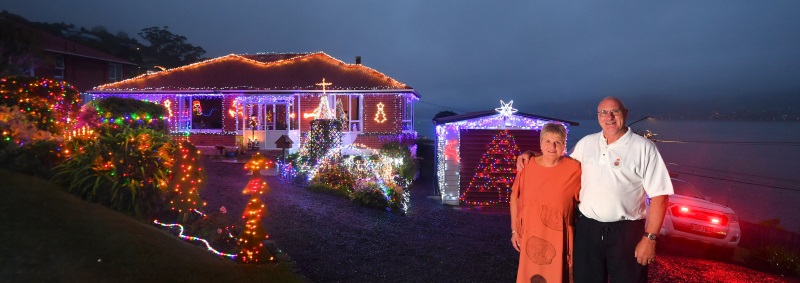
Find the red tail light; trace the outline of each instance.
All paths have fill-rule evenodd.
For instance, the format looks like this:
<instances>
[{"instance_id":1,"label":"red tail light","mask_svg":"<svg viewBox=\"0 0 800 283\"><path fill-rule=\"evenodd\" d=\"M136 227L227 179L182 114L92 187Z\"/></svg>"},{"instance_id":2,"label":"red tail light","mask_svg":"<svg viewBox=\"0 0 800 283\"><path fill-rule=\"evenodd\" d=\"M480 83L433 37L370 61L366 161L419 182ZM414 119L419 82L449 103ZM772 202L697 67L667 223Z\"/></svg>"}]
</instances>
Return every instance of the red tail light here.
<instances>
[{"instance_id":1,"label":"red tail light","mask_svg":"<svg viewBox=\"0 0 800 283\"><path fill-rule=\"evenodd\" d=\"M701 210L701 209L686 207L688 206L672 206L671 211L672 215L676 217L682 217L694 219L704 221L710 224L724 226L728 225L728 219L725 215L713 212Z\"/></svg>"}]
</instances>

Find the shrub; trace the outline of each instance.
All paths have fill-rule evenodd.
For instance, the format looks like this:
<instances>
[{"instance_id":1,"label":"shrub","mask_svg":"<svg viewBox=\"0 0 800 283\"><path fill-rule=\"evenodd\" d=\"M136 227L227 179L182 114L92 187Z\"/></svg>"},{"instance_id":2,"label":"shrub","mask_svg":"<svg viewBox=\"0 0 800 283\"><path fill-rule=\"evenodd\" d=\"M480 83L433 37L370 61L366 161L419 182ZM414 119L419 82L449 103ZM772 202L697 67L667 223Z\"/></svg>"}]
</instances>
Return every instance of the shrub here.
<instances>
[{"instance_id":1,"label":"shrub","mask_svg":"<svg viewBox=\"0 0 800 283\"><path fill-rule=\"evenodd\" d=\"M71 158L56 168L54 179L62 183L68 191L88 200L95 201L123 212L142 217L148 217L159 212L164 207L164 191L167 185L169 170L172 165L171 154L175 147L169 137L162 133L146 128L136 128L125 127L121 132L104 131L97 139L74 139L66 145L74 153Z\"/></svg>"},{"instance_id":2,"label":"shrub","mask_svg":"<svg viewBox=\"0 0 800 283\"><path fill-rule=\"evenodd\" d=\"M339 162L331 162L327 164L319 167L317 172L312 179L310 183L315 184L321 183L324 184L332 184L333 188L334 189L342 191L342 194L346 196L352 192L356 182L354 176Z\"/></svg>"},{"instance_id":3,"label":"shrub","mask_svg":"<svg viewBox=\"0 0 800 283\"><path fill-rule=\"evenodd\" d=\"M307 189L314 192L321 192L328 193L339 196L348 197L349 197L349 193L348 192L335 187L330 185L326 183L312 183L305 188Z\"/></svg>"},{"instance_id":4,"label":"shrub","mask_svg":"<svg viewBox=\"0 0 800 283\"><path fill-rule=\"evenodd\" d=\"M0 166L9 170L31 175L40 176L46 178L52 177L53 172L53 168L63 160L63 156L60 151L61 149L61 143L56 140L38 140L20 146L14 143L0 141Z\"/></svg>"},{"instance_id":5,"label":"shrub","mask_svg":"<svg viewBox=\"0 0 800 283\"><path fill-rule=\"evenodd\" d=\"M229 225L229 223L236 222L230 220L226 214L218 212L214 212L199 218L186 227L186 234L201 238L207 240L212 247L221 252L230 254L234 254L238 252L239 248L237 244L237 239L235 235L239 235L242 231L242 227L235 225Z\"/></svg>"},{"instance_id":6,"label":"shrub","mask_svg":"<svg viewBox=\"0 0 800 283\"><path fill-rule=\"evenodd\" d=\"M796 277L800 275L800 257L797 253L789 251L781 247L773 246L767 246L767 247L751 250L745 259L745 264L749 267L754 269L786 276Z\"/></svg>"},{"instance_id":7,"label":"shrub","mask_svg":"<svg viewBox=\"0 0 800 283\"><path fill-rule=\"evenodd\" d=\"M411 153L407 146L397 143L384 144L380 151L380 154L390 158L399 159L400 163L394 170L395 177L394 180L390 180L404 188L409 187L413 181L415 175L416 175L418 168L416 161L412 158Z\"/></svg>"},{"instance_id":8,"label":"shrub","mask_svg":"<svg viewBox=\"0 0 800 283\"><path fill-rule=\"evenodd\" d=\"M352 200L355 203L368 207L378 208L383 209L389 207L387 200L381 189L376 186L372 189L360 190L356 191L351 194Z\"/></svg>"}]
</instances>

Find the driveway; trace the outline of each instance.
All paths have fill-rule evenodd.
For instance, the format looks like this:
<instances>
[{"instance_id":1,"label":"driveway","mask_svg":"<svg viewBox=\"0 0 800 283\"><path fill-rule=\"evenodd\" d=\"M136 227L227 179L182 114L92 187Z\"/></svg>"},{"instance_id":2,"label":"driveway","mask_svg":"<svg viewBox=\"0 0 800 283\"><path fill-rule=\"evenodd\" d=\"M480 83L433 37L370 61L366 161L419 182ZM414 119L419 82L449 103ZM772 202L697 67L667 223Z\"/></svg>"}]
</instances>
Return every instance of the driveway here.
<instances>
[{"instance_id":1,"label":"driveway","mask_svg":"<svg viewBox=\"0 0 800 283\"><path fill-rule=\"evenodd\" d=\"M433 193L432 186L419 182L411 189L411 207L405 216L376 209L362 207L340 197L321 193L314 193L293 185L283 183L274 177L267 177L271 192L262 197L269 213L264 218L265 227L272 240L295 261L300 273L316 282L511 282L515 280L518 254L511 246L509 240L510 221L507 208L461 208L442 205L437 198L430 197ZM725 263L667 255L660 255L656 264L650 268L651 282L785 282L781 278ZM208 177L208 186L202 195L208 204L207 209L216 209L225 205L231 218L242 214L249 196L240 194L248 180L242 164L215 162L205 158L204 163Z\"/></svg>"}]
</instances>

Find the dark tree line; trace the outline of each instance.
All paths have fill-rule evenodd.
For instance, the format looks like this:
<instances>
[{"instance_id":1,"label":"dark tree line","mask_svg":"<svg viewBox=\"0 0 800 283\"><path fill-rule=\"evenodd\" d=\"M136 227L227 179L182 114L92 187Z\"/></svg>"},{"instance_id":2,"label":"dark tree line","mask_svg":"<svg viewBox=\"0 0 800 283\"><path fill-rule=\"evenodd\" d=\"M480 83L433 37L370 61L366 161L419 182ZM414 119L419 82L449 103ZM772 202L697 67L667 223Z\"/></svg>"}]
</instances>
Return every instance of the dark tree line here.
<instances>
[{"instance_id":1,"label":"dark tree line","mask_svg":"<svg viewBox=\"0 0 800 283\"><path fill-rule=\"evenodd\" d=\"M145 41L143 43L124 32L110 33L104 26L96 26L90 29L82 27L76 28L73 24L59 23L44 23L30 22L17 15L3 11L0 15L0 75L23 75L26 68L36 64L36 60L41 57L41 46L38 39L35 35L22 32L15 26L21 24L31 26L84 45L130 61L140 66L138 73L143 73L149 70L154 70L154 66L172 68L197 62L204 59L206 51L201 47L188 43L186 37L172 33L167 26L143 28L138 34Z\"/></svg>"}]
</instances>

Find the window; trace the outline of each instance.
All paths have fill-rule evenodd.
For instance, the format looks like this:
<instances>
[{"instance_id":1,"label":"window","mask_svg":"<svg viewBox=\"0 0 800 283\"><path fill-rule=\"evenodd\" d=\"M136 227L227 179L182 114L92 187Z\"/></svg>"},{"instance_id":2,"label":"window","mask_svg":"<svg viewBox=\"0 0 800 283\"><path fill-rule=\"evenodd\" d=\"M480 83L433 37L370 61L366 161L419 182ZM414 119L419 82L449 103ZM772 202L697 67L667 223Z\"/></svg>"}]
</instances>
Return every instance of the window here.
<instances>
[{"instance_id":1,"label":"window","mask_svg":"<svg viewBox=\"0 0 800 283\"><path fill-rule=\"evenodd\" d=\"M411 98L407 97L403 99L403 111L402 130L405 131L413 131L413 103Z\"/></svg>"},{"instance_id":2,"label":"window","mask_svg":"<svg viewBox=\"0 0 800 283\"><path fill-rule=\"evenodd\" d=\"M362 103L361 95L349 95L349 102L346 111L348 114L349 122L349 126L348 130L352 132L359 132L363 131L362 122L362 108L361 101Z\"/></svg>"},{"instance_id":3,"label":"window","mask_svg":"<svg viewBox=\"0 0 800 283\"><path fill-rule=\"evenodd\" d=\"M33 64L27 69L26 69L24 73L26 76L33 77L35 76L35 69Z\"/></svg>"},{"instance_id":4,"label":"window","mask_svg":"<svg viewBox=\"0 0 800 283\"><path fill-rule=\"evenodd\" d=\"M60 55L56 55L55 57L54 68L55 69L54 73L54 77L57 78L63 79L64 78L64 74L65 66L64 57Z\"/></svg>"},{"instance_id":5,"label":"window","mask_svg":"<svg viewBox=\"0 0 800 283\"><path fill-rule=\"evenodd\" d=\"M189 109L191 112L191 129L195 130L222 129L222 97L206 98L201 98L193 97L190 102Z\"/></svg>"},{"instance_id":6,"label":"window","mask_svg":"<svg viewBox=\"0 0 800 283\"><path fill-rule=\"evenodd\" d=\"M119 81L123 79L122 70L122 66L118 64L109 63L109 82L115 82Z\"/></svg>"}]
</instances>

